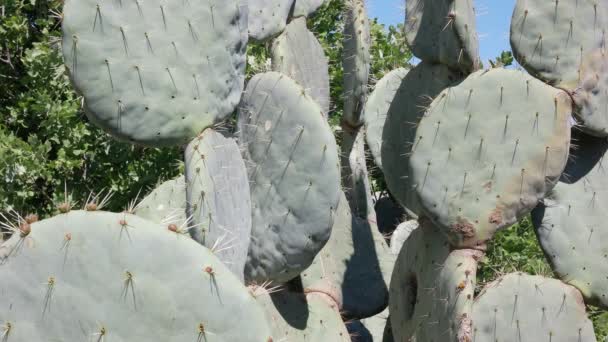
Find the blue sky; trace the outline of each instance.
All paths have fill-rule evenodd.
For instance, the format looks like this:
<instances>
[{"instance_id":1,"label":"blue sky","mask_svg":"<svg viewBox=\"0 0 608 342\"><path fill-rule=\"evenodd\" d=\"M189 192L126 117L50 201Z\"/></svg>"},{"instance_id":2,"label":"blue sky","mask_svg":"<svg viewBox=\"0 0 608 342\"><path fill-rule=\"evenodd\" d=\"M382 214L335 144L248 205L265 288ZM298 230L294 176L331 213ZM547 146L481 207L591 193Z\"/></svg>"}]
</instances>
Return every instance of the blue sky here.
<instances>
[{"instance_id":1,"label":"blue sky","mask_svg":"<svg viewBox=\"0 0 608 342\"><path fill-rule=\"evenodd\" d=\"M502 50L510 50L509 39L509 28L512 12L515 5L515 0L473 0L477 11L477 28L480 39L480 54L484 65L488 64L488 60L498 56ZM405 0L366 0L370 18L377 17L380 23L387 25L400 23L404 21L405 11Z\"/></svg>"}]
</instances>

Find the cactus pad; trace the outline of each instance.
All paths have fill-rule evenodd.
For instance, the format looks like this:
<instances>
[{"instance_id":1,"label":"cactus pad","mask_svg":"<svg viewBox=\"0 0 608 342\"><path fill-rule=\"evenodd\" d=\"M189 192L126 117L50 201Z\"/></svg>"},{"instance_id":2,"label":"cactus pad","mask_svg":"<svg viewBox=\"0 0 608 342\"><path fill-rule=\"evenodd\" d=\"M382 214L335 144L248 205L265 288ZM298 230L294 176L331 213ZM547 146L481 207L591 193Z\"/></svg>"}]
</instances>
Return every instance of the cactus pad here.
<instances>
[{"instance_id":1,"label":"cactus pad","mask_svg":"<svg viewBox=\"0 0 608 342\"><path fill-rule=\"evenodd\" d=\"M370 52L371 40L369 22L364 0L348 0L345 5L346 9L345 18L343 50L342 63L344 71L343 89L344 95L344 104L343 119L349 126L358 126L362 124L360 113L367 97L367 90L371 57Z\"/></svg>"},{"instance_id":2,"label":"cactus pad","mask_svg":"<svg viewBox=\"0 0 608 342\"><path fill-rule=\"evenodd\" d=\"M592 135L603 137L608 137L608 55L605 50L601 51L598 50L588 56L580 67L581 79L580 85L576 88L573 94L573 98L578 107L576 111L577 117L581 123L581 128L586 132Z\"/></svg>"},{"instance_id":3,"label":"cactus pad","mask_svg":"<svg viewBox=\"0 0 608 342\"><path fill-rule=\"evenodd\" d=\"M391 106L394 101L398 101L396 98L397 92L401 89L401 85L403 80L407 74L408 70L404 68L398 68L386 74L375 86L374 90L368 98L365 104L362 116L365 123L366 131L366 140L373 157L376 165L382 169L381 149L382 149L384 125Z\"/></svg>"},{"instance_id":4,"label":"cactus pad","mask_svg":"<svg viewBox=\"0 0 608 342\"><path fill-rule=\"evenodd\" d=\"M388 285L395 258L375 225L352 215L346 197L342 193L330 239L322 250L315 258L311 266L301 274L302 284L305 290L326 293L335 298L338 303L342 304L341 311L348 317L364 318L373 316L385 308L388 301Z\"/></svg>"},{"instance_id":5,"label":"cactus pad","mask_svg":"<svg viewBox=\"0 0 608 342\"><path fill-rule=\"evenodd\" d=\"M390 243L391 253L394 255L398 255L403 245L415 229L418 229L419 225L418 220L412 220L401 223L391 235Z\"/></svg>"},{"instance_id":6,"label":"cactus pad","mask_svg":"<svg viewBox=\"0 0 608 342\"><path fill-rule=\"evenodd\" d=\"M392 97L390 105L387 109L386 120L381 137L381 157L385 179L391 193L408 212L410 216L416 217L420 212L419 204L411 181L409 167L410 151L415 141L416 128L425 110L436 96L443 90L461 79L460 74L450 71L445 65L434 65L430 63L422 62L408 72L403 79ZM370 146L376 142L371 142Z\"/></svg>"},{"instance_id":7,"label":"cactus pad","mask_svg":"<svg viewBox=\"0 0 608 342\"><path fill-rule=\"evenodd\" d=\"M456 69L467 71L473 71L479 68L478 43L475 15L473 0L407 0L406 5L406 21L405 28L406 38L415 56L425 61L444 64Z\"/></svg>"},{"instance_id":8,"label":"cactus pad","mask_svg":"<svg viewBox=\"0 0 608 342\"><path fill-rule=\"evenodd\" d=\"M306 18L300 17L292 20L282 34L274 40L272 47L272 69L288 76L300 84L320 106L326 116L329 111L330 102L329 95L329 82L328 63L322 47L316 37L307 29L306 22Z\"/></svg>"},{"instance_id":9,"label":"cactus pad","mask_svg":"<svg viewBox=\"0 0 608 342\"><path fill-rule=\"evenodd\" d=\"M243 285L209 250L187 237L175 233L165 227L132 215L85 211L73 211L31 224L29 234L15 234L0 246L0 270L3 304L0 310L3 341L195 341L271 341L271 332L261 309ZM239 321L239 329L234 329L234 320Z\"/></svg>"},{"instance_id":10,"label":"cactus pad","mask_svg":"<svg viewBox=\"0 0 608 342\"><path fill-rule=\"evenodd\" d=\"M67 69L76 88L84 96L87 114L91 121L119 139L152 146L184 144L207 127L222 120L233 112L239 101L243 87L247 38L247 8L239 6L239 2L219 2L215 3L195 1L119 1L67 0L64 7L63 24L63 53Z\"/></svg>"},{"instance_id":11,"label":"cactus pad","mask_svg":"<svg viewBox=\"0 0 608 342\"><path fill-rule=\"evenodd\" d=\"M551 84L561 87L571 92L578 107L576 112L585 131L590 134L603 137L608 136L608 57L606 51L608 40L608 2L593 0L561 1L532 1L518 0L513 15L511 26L511 44L515 57L521 65L533 75Z\"/></svg>"},{"instance_id":12,"label":"cactus pad","mask_svg":"<svg viewBox=\"0 0 608 342\"><path fill-rule=\"evenodd\" d=\"M476 284L476 274L477 262L484 253L474 250L452 250L443 234L425 218L421 223L421 227L413 231L411 235L402 248L394 268L390 286L390 295L389 310L391 314L391 324L395 341L472 341L470 333L471 320L470 316L473 304L473 295ZM476 341L486 341L481 338Z\"/></svg>"},{"instance_id":13,"label":"cactus pad","mask_svg":"<svg viewBox=\"0 0 608 342\"><path fill-rule=\"evenodd\" d=\"M189 233L195 240L209 248L242 280L244 280L244 269L251 236L251 201L247 171L238 146L234 139L226 138L220 133L212 129L206 129L203 133L193 140L188 146L185 153L186 175L187 188L186 193L188 213L193 223Z\"/></svg>"},{"instance_id":14,"label":"cactus pad","mask_svg":"<svg viewBox=\"0 0 608 342\"><path fill-rule=\"evenodd\" d=\"M605 1L589 0L565 1L540 1L518 0L516 4L511 23L511 34L510 38L515 57L522 66L532 74L547 82L569 89L575 89L581 79L579 73L587 56L606 46L606 32L608 28L608 5Z\"/></svg>"},{"instance_id":15,"label":"cactus pad","mask_svg":"<svg viewBox=\"0 0 608 342\"><path fill-rule=\"evenodd\" d=\"M339 312L332 300L322 294L316 293L303 294L282 290L270 294L262 289L257 289L255 294L256 300L265 312L266 319L270 324L275 341L305 342L312 341L350 342L350 338Z\"/></svg>"},{"instance_id":16,"label":"cactus pad","mask_svg":"<svg viewBox=\"0 0 608 342\"><path fill-rule=\"evenodd\" d=\"M608 248L606 244L608 238L607 215L604 204L608 199L608 188L607 173L603 164L608 145L605 139L585 137L574 141L577 147L572 150L572 154L561 181L544 201L532 213L533 221L540 243L554 270L563 281L578 288L587 301L608 309L608 261Z\"/></svg>"},{"instance_id":17,"label":"cactus pad","mask_svg":"<svg viewBox=\"0 0 608 342\"><path fill-rule=\"evenodd\" d=\"M249 16L248 18L249 32L249 37L258 41L265 41L279 34L285 29L291 8L293 7L294 0L247 0Z\"/></svg>"},{"instance_id":18,"label":"cactus pad","mask_svg":"<svg viewBox=\"0 0 608 342\"><path fill-rule=\"evenodd\" d=\"M178 227L186 224L187 219L186 214L186 190L185 177L181 176L175 179L167 181L161 184L150 193L139 203L135 209L135 215L158 224L164 223L177 225Z\"/></svg>"},{"instance_id":19,"label":"cactus pad","mask_svg":"<svg viewBox=\"0 0 608 342\"><path fill-rule=\"evenodd\" d=\"M510 273L483 287L481 294L475 300L472 313L473 327L473 337L470 341L502 341L506 342L533 341L568 342L575 341L596 341L593 331L592 323L587 317L581 295L574 287L564 284L558 280L519 273Z\"/></svg>"},{"instance_id":20,"label":"cactus pad","mask_svg":"<svg viewBox=\"0 0 608 342\"><path fill-rule=\"evenodd\" d=\"M261 282L268 280L283 282L292 279L311 264L315 256L325 244L330 236L334 213L337 207L340 194L340 178L336 141L318 106L295 81L279 73L271 72L254 76L249 82L239 110L239 132L249 173L253 211L252 239L246 269L246 276L249 280Z\"/></svg>"},{"instance_id":21,"label":"cactus pad","mask_svg":"<svg viewBox=\"0 0 608 342\"><path fill-rule=\"evenodd\" d=\"M549 86L518 71L499 69L475 72L457 86L445 90L433 102L418 127L410 161L414 186L424 209L451 239L452 245L471 247L484 244L499 229L508 227L530 212L555 184L564 168L567 160L570 141L571 99L565 92Z\"/></svg>"}]
</instances>

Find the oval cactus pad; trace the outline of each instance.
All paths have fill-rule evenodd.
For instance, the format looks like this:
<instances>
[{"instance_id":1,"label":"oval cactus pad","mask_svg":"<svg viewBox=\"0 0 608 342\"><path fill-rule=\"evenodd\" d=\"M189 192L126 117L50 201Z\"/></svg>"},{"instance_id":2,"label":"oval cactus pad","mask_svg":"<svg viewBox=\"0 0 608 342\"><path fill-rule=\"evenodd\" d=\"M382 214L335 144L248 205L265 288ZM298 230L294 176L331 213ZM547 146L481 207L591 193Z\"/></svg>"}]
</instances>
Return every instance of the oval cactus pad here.
<instances>
[{"instance_id":1,"label":"oval cactus pad","mask_svg":"<svg viewBox=\"0 0 608 342\"><path fill-rule=\"evenodd\" d=\"M608 225L608 214L604 205L608 199L608 175L605 164L605 154L608 149L608 142L604 139L585 137L581 139L573 140L576 145L572 150L571 157L561 180L545 200L532 213L533 221L540 244L557 275L565 282L578 288L588 302L608 309L608 243Z\"/></svg>"},{"instance_id":2,"label":"oval cactus pad","mask_svg":"<svg viewBox=\"0 0 608 342\"><path fill-rule=\"evenodd\" d=\"M208 127L222 120L233 112L240 99L244 81L247 34L247 10L237 1L191 1L141 0L129 1L99 0L67 0L64 7L63 26L63 52L65 63L74 86L84 97L87 114L91 121L119 139L150 146L176 145L185 143Z\"/></svg>"},{"instance_id":3,"label":"oval cactus pad","mask_svg":"<svg viewBox=\"0 0 608 342\"><path fill-rule=\"evenodd\" d=\"M450 238L453 245L471 247L484 244L499 229L508 227L530 212L556 183L566 164L570 142L571 99L565 92L549 86L521 72L502 69L475 72L457 86L444 90L433 102L420 122L411 151L410 164L414 185L422 207Z\"/></svg>"},{"instance_id":4,"label":"oval cactus pad","mask_svg":"<svg viewBox=\"0 0 608 342\"><path fill-rule=\"evenodd\" d=\"M334 136L317 103L294 81L281 73L270 72L257 75L250 80L239 109L239 132L245 160L249 171L253 217L252 236L246 268L246 280L261 282L269 280L277 282L287 282L308 267L329 238L340 194L340 174L337 147Z\"/></svg>"}]
</instances>

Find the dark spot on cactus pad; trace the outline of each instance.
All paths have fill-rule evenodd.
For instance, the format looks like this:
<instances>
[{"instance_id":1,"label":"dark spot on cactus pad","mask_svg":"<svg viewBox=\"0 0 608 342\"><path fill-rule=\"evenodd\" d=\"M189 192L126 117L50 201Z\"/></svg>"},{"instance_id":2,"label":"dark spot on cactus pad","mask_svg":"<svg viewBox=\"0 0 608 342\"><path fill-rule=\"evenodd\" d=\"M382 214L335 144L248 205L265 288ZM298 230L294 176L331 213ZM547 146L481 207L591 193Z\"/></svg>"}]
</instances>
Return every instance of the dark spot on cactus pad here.
<instances>
[{"instance_id":1,"label":"dark spot on cactus pad","mask_svg":"<svg viewBox=\"0 0 608 342\"><path fill-rule=\"evenodd\" d=\"M486 182L483 186L483 188L487 191L485 192L489 192L491 191L493 182L491 181Z\"/></svg>"},{"instance_id":2,"label":"dark spot on cactus pad","mask_svg":"<svg viewBox=\"0 0 608 342\"><path fill-rule=\"evenodd\" d=\"M31 233L31 225L25 221L20 224L19 229L21 237L23 238L27 236Z\"/></svg>"},{"instance_id":3,"label":"dark spot on cactus pad","mask_svg":"<svg viewBox=\"0 0 608 342\"><path fill-rule=\"evenodd\" d=\"M475 230L473 224L472 224L467 220L460 217L458 217L457 222L451 226L451 230L456 233L460 234L466 238L471 238L475 236Z\"/></svg>"},{"instance_id":4,"label":"dark spot on cactus pad","mask_svg":"<svg viewBox=\"0 0 608 342\"><path fill-rule=\"evenodd\" d=\"M417 301L418 287L418 281L415 273L410 273L406 279L407 280L405 284L406 288L406 296L404 297L408 299L407 307L405 309L405 316L408 320L412 318L414 313Z\"/></svg>"},{"instance_id":5,"label":"dark spot on cactus pad","mask_svg":"<svg viewBox=\"0 0 608 342\"><path fill-rule=\"evenodd\" d=\"M461 317L460 318L459 322L458 337L457 335L458 342L469 342L473 341L472 335L472 322L471 318L466 314L468 313L463 313Z\"/></svg>"},{"instance_id":6,"label":"dark spot on cactus pad","mask_svg":"<svg viewBox=\"0 0 608 342\"><path fill-rule=\"evenodd\" d=\"M497 225L500 225L502 222L502 210L498 208L497 208L495 209L494 209L489 217L489 223Z\"/></svg>"}]
</instances>

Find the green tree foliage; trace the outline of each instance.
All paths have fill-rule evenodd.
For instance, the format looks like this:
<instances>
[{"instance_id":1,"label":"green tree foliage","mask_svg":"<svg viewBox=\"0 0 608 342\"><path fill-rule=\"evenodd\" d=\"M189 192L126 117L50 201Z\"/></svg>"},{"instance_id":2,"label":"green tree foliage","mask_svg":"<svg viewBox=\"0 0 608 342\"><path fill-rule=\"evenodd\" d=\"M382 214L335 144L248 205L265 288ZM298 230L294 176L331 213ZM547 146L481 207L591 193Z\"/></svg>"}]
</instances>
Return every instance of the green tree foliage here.
<instances>
[{"instance_id":1,"label":"green tree foliage","mask_svg":"<svg viewBox=\"0 0 608 342\"><path fill-rule=\"evenodd\" d=\"M501 56L496 57L494 61L490 60L489 61L490 64L492 68L503 67L511 66L513 64L514 58L511 51L502 51L500 55Z\"/></svg>"}]
</instances>

